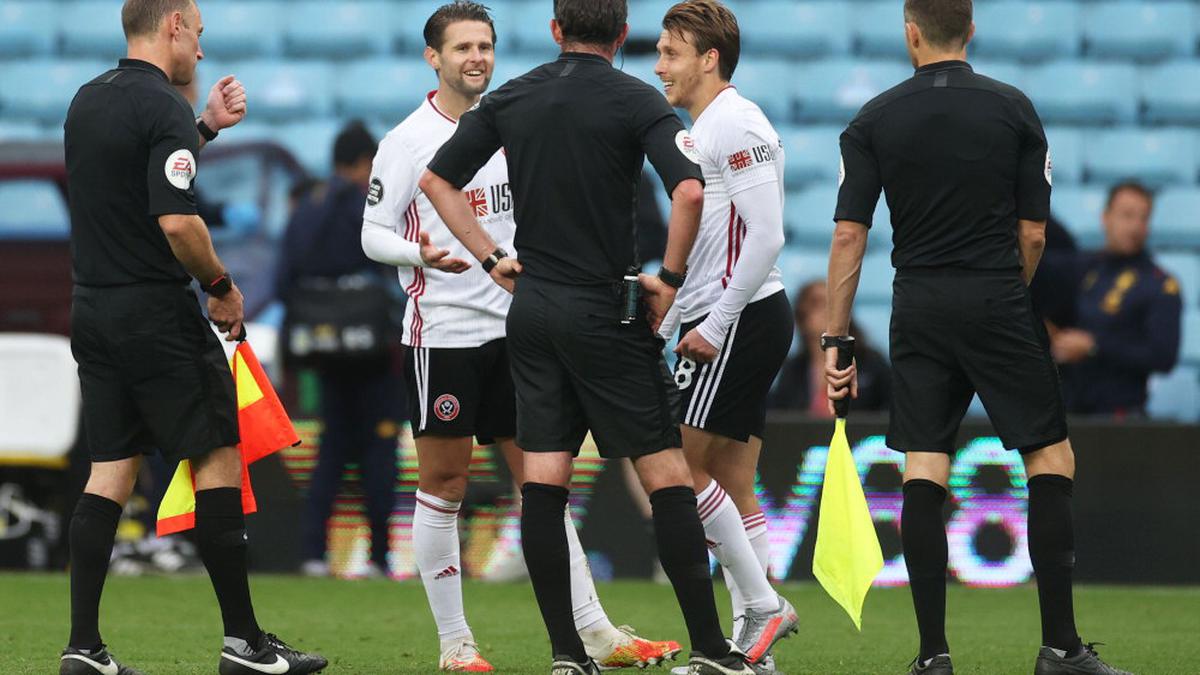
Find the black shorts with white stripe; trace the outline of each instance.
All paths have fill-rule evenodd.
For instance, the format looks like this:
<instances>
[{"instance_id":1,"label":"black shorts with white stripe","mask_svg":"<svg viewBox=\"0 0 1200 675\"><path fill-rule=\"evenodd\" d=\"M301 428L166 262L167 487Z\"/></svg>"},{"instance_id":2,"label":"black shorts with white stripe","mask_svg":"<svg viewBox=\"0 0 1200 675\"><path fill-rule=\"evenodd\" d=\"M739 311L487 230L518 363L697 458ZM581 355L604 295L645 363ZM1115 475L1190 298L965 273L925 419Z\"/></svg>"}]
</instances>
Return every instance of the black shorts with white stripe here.
<instances>
[{"instance_id":1,"label":"black shorts with white stripe","mask_svg":"<svg viewBox=\"0 0 1200 675\"><path fill-rule=\"evenodd\" d=\"M785 293L781 291L763 299L749 304L730 328L715 360L706 364L698 364L688 358L680 358L676 364L675 381L683 397L681 423L745 443L751 435L761 437L765 424L767 395L789 351L793 333L792 313ZM685 335L703 321L703 317L681 326L681 335Z\"/></svg>"},{"instance_id":2,"label":"black shorts with white stripe","mask_svg":"<svg viewBox=\"0 0 1200 675\"><path fill-rule=\"evenodd\" d=\"M474 348L445 348L405 347L405 370L413 436L418 437L428 434L451 437L476 437L480 443L491 443L497 439L514 437L516 432L516 407L506 340L501 338Z\"/></svg>"}]
</instances>

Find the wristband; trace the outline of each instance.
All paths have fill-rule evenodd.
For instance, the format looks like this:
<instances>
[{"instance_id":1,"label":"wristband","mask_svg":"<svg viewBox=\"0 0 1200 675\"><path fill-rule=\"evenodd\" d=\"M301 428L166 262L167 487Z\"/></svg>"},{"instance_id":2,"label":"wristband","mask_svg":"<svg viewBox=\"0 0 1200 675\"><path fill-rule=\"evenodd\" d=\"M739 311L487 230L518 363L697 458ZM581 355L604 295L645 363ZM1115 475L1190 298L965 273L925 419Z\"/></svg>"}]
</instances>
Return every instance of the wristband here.
<instances>
[{"instance_id":1,"label":"wristband","mask_svg":"<svg viewBox=\"0 0 1200 675\"><path fill-rule=\"evenodd\" d=\"M501 259L508 257L508 253L503 248L498 248L481 262L482 269L489 274Z\"/></svg>"},{"instance_id":2,"label":"wristband","mask_svg":"<svg viewBox=\"0 0 1200 675\"><path fill-rule=\"evenodd\" d=\"M678 290L683 286L686 280L686 271L682 274L678 274L663 267L658 271L658 277L667 285Z\"/></svg>"},{"instance_id":3,"label":"wristband","mask_svg":"<svg viewBox=\"0 0 1200 675\"><path fill-rule=\"evenodd\" d=\"M202 117L196 117L196 127L201 136L205 139L206 142L212 142L217 136L219 132L212 129L203 121Z\"/></svg>"},{"instance_id":4,"label":"wristband","mask_svg":"<svg viewBox=\"0 0 1200 675\"><path fill-rule=\"evenodd\" d=\"M844 342L848 340L853 341L853 338L849 336L836 336L826 335L822 334L820 342L820 347L822 351L825 351L832 348L836 348L844 345Z\"/></svg>"},{"instance_id":5,"label":"wristband","mask_svg":"<svg viewBox=\"0 0 1200 675\"><path fill-rule=\"evenodd\" d=\"M231 276L227 273L223 273L215 279L206 285L202 285L202 288L206 294L218 298L222 298L232 290L233 284Z\"/></svg>"}]
</instances>

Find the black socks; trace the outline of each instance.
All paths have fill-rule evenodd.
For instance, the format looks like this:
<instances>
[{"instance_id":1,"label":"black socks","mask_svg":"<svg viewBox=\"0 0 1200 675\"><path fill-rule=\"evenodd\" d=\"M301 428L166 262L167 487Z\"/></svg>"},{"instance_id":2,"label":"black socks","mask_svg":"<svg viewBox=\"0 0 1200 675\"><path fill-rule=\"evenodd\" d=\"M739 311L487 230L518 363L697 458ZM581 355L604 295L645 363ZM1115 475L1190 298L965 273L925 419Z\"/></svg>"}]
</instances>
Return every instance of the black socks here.
<instances>
[{"instance_id":1,"label":"black socks","mask_svg":"<svg viewBox=\"0 0 1200 675\"><path fill-rule=\"evenodd\" d=\"M948 559L948 549L942 510L947 494L946 489L934 482L922 478L904 482L901 527L902 544L920 636L919 660L924 661L949 651L945 633L946 595L946 579Z\"/></svg>"},{"instance_id":2,"label":"black socks","mask_svg":"<svg viewBox=\"0 0 1200 675\"><path fill-rule=\"evenodd\" d=\"M569 657L580 663L587 663L587 655L575 626L571 597L569 553L564 518L569 493L566 488L546 484L527 482L522 487L521 533L524 556L539 607L550 638L554 657Z\"/></svg>"},{"instance_id":3,"label":"black socks","mask_svg":"<svg viewBox=\"0 0 1200 675\"><path fill-rule=\"evenodd\" d=\"M720 658L728 654L728 646L721 629L712 590L712 578L702 525L698 515L695 493L692 488L680 486L659 489L650 495L659 557L664 570L672 584L687 625L692 649L710 658Z\"/></svg>"},{"instance_id":4,"label":"black socks","mask_svg":"<svg viewBox=\"0 0 1200 675\"><path fill-rule=\"evenodd\" d=\"M99 604L112 552L115 535L123 507L116 502L94 494L83 493L78 501L69 526L71 617L70 647L83 650L96 650L102 643L98 626Z\"/></svg>"},{"instance_id":5,"label":"black socks","mask_svg":"<svg viewBox=\"0 0 1200 675\"><path fill-rule=\"evenodd\" d=\"M219 603L224 624L224 636L242 639L255 648L259 645L261 632L256 620L250 596L247 568L247 544L240 488L215 488L196 492L196 519L195 537L199 555L207 570Z\"/></svg>"},{"instance_id":6,"label":"black socks","mask_svg":"<svg viewBox=\"0 0 1200 675\"><path fill-rule=\"evenodd\" d=\"M1081 641L1077 633L1074 619L1072 589L1072 574L1074 566L1074 547L1071 505L1073 481L1061 475L1041 474L1029 479L1028 535L1030 556L1036 577L1041 615L1043 645L1067 652L1070 656L1079 652Z\"/></svg>"}]
</instances>

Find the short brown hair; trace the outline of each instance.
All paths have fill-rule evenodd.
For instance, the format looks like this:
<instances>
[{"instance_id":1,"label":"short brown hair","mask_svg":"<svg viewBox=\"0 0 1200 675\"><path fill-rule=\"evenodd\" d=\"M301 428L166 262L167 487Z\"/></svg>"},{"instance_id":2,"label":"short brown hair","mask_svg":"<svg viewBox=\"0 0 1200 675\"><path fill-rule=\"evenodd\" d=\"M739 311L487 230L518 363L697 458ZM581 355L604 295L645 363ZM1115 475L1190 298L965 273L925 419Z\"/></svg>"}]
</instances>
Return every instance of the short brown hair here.
<instances>
[{"instance_id":1,"label":"short brown hair","mask_svg":"<svg viewBox=\"0 0 1200 675\"><path fill-rule=\"evenodd\" d=\"M1105 206L1105 211L1110 210L1115 199L1121 192L1128 191L1134 192L1145 199L1152 207L1154 200L1154 194L1150 189L1141 183L1133 180L1125 180L1114 185L1109 189Z\"/></svg>"},{"instance_id":2,"label":"short brown hair","mask_svg":"<svg viewBox=\"0 0 1200 675\"><path fill-rule=\"evenodd\" d=\"M554 17L562 32L565 41L589 45L610 46L619 38L627 20L628 12L627 0L554 0Z\"/></svg>"},{"instance_id":3,"label":"short brown hair","mask_svg":"<svg viewBox=\"0 0 1200 675\"><path fill-rule=\"evenodd\" d=\"M722 80L730 81L740 59L740 30L735 16L727 7L717 0L684 0L671 8L664 17L662 27L669 32L680 36L689 35L698 53L703 54L715 48L719 55L718 69Z\"/></svg>"},{"instance_id":4,"label":"short brown hair","mask_svg":"<svg viewBox=\"0 0 1200 675\"><path fill-rule=\"evenodd\" d=\"M493 20L489 13L489 8L479 3L468 0L456 0L438 8L427 21L423 31L423 35L426 45L439 52L444 45L446 28L451 24L462 21L475 21L487 24L491 29L493 46L496 44L497 37Z\"/></svg>"},{"instance_id":5,"label":"short brown hair","mask_svg":"<svg viewBox=\"0 0 1200 675\"><path fill-rule=\"evenodd\" d=\"M920 28L922 36L933 46L943 48L955 48L965 46L968 40L973 16L973 0L905 0L904 7L905 21L914 23Z\"/></svg>"},{"instance_id":6,"label":"short brown hair","mask_svg":"<svg viewBox=\"0 0 1200 675\"><path fill-rule=\"evenodd\" d=\"M195 4L194 0L125 0L121 13L123 31L127 40L136 37L143 37L151 35L156 32L164 17L176 11L184 12Z\"/></svg>"}]
</instances>

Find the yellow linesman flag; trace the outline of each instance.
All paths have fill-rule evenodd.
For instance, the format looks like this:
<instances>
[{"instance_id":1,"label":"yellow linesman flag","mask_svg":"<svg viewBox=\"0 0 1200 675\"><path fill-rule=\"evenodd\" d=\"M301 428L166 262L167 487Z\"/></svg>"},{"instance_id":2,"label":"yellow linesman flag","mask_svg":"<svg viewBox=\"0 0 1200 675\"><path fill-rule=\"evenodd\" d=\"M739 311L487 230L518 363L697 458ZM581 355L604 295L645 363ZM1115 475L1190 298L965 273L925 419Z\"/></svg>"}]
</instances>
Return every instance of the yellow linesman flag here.
<instances>
[{"instance_id":1,"label":"yellow linesman flag","mask_svg":"<svg viewBox=\"0 0 1200 675\"><path fill-rule=\"evenodd\" d=\"M237 346L230 364L237 394L239 443L242 465L242 497L244 513L253 513L258 509L250 481L248 465L283 448L297 445L300 440L263 368L247 342L243 341ZM195 498L194 473L189 460L182 460L179 465L159 507L156 528L159 537L193 528L195 524Z\"/></svg>"},{"instance_id":2,"label":"yellow linesman flag","mask_svg":"<svg viewBox=\"0 0 1200 675\"><path fill-rule=\"evenodd\" d=\"M846 435L844 418L838 418L826 463L813 565L813 573L829 595L845 609L857 628L861 630L862 610L866 595L884 563L881 549L862 486Z\"/></svg>"}]
</instances>

